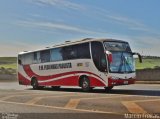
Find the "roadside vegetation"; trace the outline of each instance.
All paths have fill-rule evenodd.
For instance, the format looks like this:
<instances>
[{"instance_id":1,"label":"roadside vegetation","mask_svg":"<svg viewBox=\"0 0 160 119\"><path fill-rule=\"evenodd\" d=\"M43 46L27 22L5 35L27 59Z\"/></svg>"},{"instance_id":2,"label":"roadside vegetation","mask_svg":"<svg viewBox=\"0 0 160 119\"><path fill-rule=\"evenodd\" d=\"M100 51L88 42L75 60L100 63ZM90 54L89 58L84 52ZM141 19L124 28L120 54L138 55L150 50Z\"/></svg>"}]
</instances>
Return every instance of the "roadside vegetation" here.
<instances>
[{"instance_id":1,"label":"roadside vegetation","mask_svg":"<svg viewBox=\"0 0 160 119\"><path fill-rule=\"evenodd\" d=\"M0 74L16 74L17 66L16 61L17 63L17 58L15 57L0 57Z\"/></svg>"},{"instance_id":2,"label":"roadside vegetation","mask_svg":"<svg viewBox=\"0 0 160 119\"><path fill-rule=\"evenodd\" d=\"M144 57L143 58L143 62L141 63L140 64L137 58L136 60L136 69L160 69L160 57L156 57L146 56Z\"/></svg>"}]
</instances>

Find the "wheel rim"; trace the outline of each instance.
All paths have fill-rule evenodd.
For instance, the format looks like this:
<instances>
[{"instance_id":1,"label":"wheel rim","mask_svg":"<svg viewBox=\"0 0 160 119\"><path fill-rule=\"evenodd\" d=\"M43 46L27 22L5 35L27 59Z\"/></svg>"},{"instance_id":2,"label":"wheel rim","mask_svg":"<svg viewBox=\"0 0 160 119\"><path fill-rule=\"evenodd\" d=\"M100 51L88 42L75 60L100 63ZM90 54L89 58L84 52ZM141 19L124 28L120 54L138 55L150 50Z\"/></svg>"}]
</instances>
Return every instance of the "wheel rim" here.
<instances>
[{"instance_id":1,"label":"wheel rim","mask_svg":"<svg viewBox=\"0 0 160 119\"><path fill-rule=\"evenodd\" d=\"M88 84L89 85L87 81L84 79L82 86L83 84L83 88L88 88Z\"/></svg>"},{"instance_id":2,"label":"wheel rim","mask_svg":"<svg viewBox=\"0 0 160 119\"><path fill-rule=\"evenodd\" d=\"M36 79L33 83L33 88L37 88L37 84Z\"/></svg>"},{"instance_id":3,"label":"wheel rim","mask_svg":"<svg viewBox=\"0 0 160 119\"><path fill-rule=\"evenodd\" d=\"M36 82L34 82L33 85L33 87L36 87Z\"/></svg>"}]
</instances>

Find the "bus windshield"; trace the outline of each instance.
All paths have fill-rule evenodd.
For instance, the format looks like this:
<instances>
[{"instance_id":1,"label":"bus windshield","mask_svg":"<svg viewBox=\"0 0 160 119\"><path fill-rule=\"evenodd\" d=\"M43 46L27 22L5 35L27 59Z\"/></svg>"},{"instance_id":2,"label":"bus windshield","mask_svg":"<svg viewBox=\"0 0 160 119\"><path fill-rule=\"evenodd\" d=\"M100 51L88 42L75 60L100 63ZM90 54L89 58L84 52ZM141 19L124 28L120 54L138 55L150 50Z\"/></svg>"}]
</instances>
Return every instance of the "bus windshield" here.
<instances>
[{"instance_id":1,"label":"bus windshield","mask_svg":"<svg viewBox=\"0 0 160 119\"><path fill-rule=\"evenodd\" d=\"M130 48L128 43L122 42L123 43L119 42L104 42L105 49L111 52L112 54L112 62L108 64L109 68L109 72L114 73L130 73L135 72L135 64L133 56Z\"/></svg>"},{"instance_id":2,"label":"bus windshield","mask_svg":"<svg viewBox=\"0 0 160 119\"><path fill-rule=\"evenodd\" d=\"M113 52L112 50L112 59L113 59L111 63L109 65L109 71L112 73L130 73L135 72L135 66L134 59L132 54L128 52Z\"/></svg>"}]
</instances>

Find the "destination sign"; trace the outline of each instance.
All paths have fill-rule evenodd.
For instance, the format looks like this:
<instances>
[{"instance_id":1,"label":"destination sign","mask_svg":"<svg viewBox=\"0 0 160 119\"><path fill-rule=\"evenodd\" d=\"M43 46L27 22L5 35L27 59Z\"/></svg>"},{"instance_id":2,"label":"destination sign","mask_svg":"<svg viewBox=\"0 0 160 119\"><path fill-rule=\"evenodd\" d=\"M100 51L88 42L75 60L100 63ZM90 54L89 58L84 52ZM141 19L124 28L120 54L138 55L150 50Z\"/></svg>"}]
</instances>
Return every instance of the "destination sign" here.
<instances>
[{"instance_id":1,"label":"destination sign","mask_svg":"<svg viewBox=\"0 0 160 119\"><path fill-rule=\"evenodd\" d=\"M53 64L45 65L41 65L39 66L39 70L46 70L55 69L59 69L72 68L72 64L70 63L62 63L58 64Z\"/></svg>"}]
</instances>

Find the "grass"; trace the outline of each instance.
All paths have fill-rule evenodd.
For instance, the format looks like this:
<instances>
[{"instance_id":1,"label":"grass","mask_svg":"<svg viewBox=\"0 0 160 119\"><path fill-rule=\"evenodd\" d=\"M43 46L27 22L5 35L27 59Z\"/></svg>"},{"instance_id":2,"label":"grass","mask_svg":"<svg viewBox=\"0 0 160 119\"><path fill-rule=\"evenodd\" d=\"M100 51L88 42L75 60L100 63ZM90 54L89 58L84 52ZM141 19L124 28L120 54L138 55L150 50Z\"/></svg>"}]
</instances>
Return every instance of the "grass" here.
<instances>
[{"instance_id":1,"label":"grass","mask_svg":"<svg viewBox=\"0 0 160 119\"><path fill-rule=\"evenodd\" d=\"M3 63L16 63L17 62L17 58L15 57L0 57L0 64Z\"/></svg>"},{"instance_id":2,"label":"grass","mask_svg":"<svg viewBox=\"0 0 160 119\"><path fill-rule=\"evenodd\" d=\"M17 69L17 64L16 63L13 63L9 64L0 64L0 67L4 67L6 69L10 68L15 69Z\"/></svg>"},{"instance_id":3,"label":"grass","mask_svg":"<svg viewBox=\"0 0 160 119\"><path fill-rule=\"evenodd\" d=\"M143 59L143 63L139 63L138 59L136 59L136 69L144 69L149 68L153 69L157 67L160 67L160 58L153 58L155 59L151 58L146 58L148 59Z\"/></svg>"},{"instance_id":4,"label":"grass","mask_svg":"<svg viewBox=\"0 0 160 119\"><path fill-rule=\"evenodd\" d=\"M17 69L17 65L16 61L17 63L17 58L15 57L0 57L0 68L3 67L6 69L10 68L15 69Z\"/></svg>"},{"instance_id":5,"label":"grass","mask_svg":"<svg viewBox=\"0 0 160 119\"><path fill-rule=\"evenodd\" d=\"M0 74L15 74L17 69L17 64L16 61L17 63L17 58L15 57L0 57Z\"/></svg>"}]
</instances>

